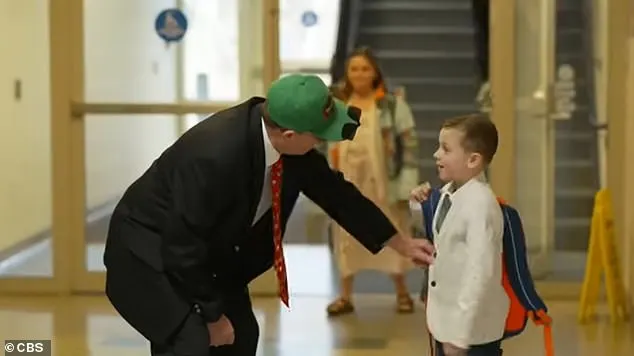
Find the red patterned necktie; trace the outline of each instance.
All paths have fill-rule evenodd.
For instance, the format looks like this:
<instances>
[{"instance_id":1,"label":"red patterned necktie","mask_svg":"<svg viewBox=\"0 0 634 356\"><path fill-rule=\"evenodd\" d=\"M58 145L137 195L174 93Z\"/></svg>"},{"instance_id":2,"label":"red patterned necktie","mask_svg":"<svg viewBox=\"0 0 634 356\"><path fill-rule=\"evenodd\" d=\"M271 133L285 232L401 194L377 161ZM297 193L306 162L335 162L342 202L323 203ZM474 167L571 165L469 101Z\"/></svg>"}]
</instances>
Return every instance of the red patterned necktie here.
<instances>
[{"instance_id":1,"label":"red patterned necktie","mask_svg":"<svg viewBox=\"0 0 634 356\"><path fill-rule=\"evenodd\" d=\"M280 197L281 191L282 161L283 160L279 159L273 165L271 169L272 208L273 220L274 255L274 265L279 287L279 290L281 301L289 308L289 300L287 278L282 243L281 205L281 201Z\"/></svg>"}]
</instances>

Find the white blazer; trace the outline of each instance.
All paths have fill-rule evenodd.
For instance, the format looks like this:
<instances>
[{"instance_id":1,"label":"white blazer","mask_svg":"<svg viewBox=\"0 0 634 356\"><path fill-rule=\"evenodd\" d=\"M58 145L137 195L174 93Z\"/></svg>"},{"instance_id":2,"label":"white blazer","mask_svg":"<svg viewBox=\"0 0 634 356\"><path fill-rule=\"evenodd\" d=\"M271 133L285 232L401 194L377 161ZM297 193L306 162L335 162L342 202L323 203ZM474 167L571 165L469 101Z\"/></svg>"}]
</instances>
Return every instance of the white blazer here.
<instances>
[{"instance_id":1,"label":"white blazer","mask_svg":"<svg viewBox=\"0 0 634 356\"><path fill-rule=\"evenodd\" d=\"M502 338L510 302L502 285L502 249L504 220L501 209L494 194L485 180L484 174L472 179L452 193L448 184L442 188L442 195L435 212L433 225L436 253L435 262L429 267L427 314L428 326L435 339L443 343L448 342L462 348L492 342ZM439 208L445 195L450 195L452 204L438 233L436 229Z\"/></svg>"}]
</instances>

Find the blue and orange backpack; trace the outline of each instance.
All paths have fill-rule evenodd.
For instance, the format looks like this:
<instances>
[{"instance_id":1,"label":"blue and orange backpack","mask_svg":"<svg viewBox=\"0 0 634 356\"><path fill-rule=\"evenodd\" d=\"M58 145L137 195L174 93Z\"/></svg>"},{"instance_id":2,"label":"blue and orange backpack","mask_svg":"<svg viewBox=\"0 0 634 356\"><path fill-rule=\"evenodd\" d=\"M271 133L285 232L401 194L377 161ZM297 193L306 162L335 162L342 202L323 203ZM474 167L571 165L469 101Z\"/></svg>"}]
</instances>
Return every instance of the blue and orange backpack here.
<instances>
[{"instance_id":1,"label":"blue and orange backpack","mask_svg":"<svg viewBox=\"0 0 634 356\"><path fill-rule=\"evenodd\" d=\"M510 300L510 305L503 340L516 336L524 331L529 318L536 324L544 327L545 356L554 356L554 350L552 336L552 320L547 313L547 307L536 291L528 265L525 238L521 219L517 210L509 205L502 199L498 198L504 218L503 249L503 277L502 284ZM432 224L434 213L441 197L441 192L437 189L432 189L427 200L421 204L427 238L433 240Z\"/></svg>"}]
</instances>

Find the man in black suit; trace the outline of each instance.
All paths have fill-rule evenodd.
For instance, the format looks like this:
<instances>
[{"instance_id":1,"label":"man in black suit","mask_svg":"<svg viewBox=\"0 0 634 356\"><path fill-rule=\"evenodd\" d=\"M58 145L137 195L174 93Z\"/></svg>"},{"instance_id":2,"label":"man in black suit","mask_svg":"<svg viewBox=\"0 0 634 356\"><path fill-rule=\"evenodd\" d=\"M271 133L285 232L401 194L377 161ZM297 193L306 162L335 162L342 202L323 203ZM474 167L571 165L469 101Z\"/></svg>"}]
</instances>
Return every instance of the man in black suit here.
<instances>
[{"instance_id":1,"label":"man in black suit","mask_svg":"<svg viewBox=\"0 0 634 356\"><path fill-rule=\"evenodd\" d=\"M290 75L279 80L268 90L267 99L256 97L210 117L189 130L161 155L140 178L129 187L112 215L104 257L107 270L106 294L121 316L150 342L153 356L255 356L259 332L247 288L249 282L275 265L282 296L287 296L281 245L281 236L300 191L316 203L371 251L377 253L386 245L420 264L431 264L433 247L425 240L416 240L400 235L380 210L337 172L330 169L325 158L313 149L320 141L338 141L352 138L359 124L360 111L332 98L325 84L316 76Z\"/></svg>"}]
</instances>

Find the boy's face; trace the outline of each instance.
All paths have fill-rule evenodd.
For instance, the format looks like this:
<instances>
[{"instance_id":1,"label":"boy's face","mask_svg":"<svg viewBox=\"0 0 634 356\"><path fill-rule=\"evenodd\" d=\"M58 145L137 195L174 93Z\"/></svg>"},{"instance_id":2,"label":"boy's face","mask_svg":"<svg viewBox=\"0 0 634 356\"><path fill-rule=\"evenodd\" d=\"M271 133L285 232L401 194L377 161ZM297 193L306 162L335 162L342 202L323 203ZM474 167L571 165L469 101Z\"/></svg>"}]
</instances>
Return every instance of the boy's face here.
<instances>
[{"instance_id":1,"label":"boy's face","mask_svg":"<svg viewBox=\"0 0 634 356\"><path fill-rule=\"evenodd\" d=\"M462 142L464 135L462 131L456 128L444 128L440 130L439 139L439 147L433 156L435 159L439 177L443 182L448 182L452 181L460 184L464 183L473 177L475 172L481 168L482 164L482 158L480 154L465 151Z\"/></svg>"}]
</instances>

